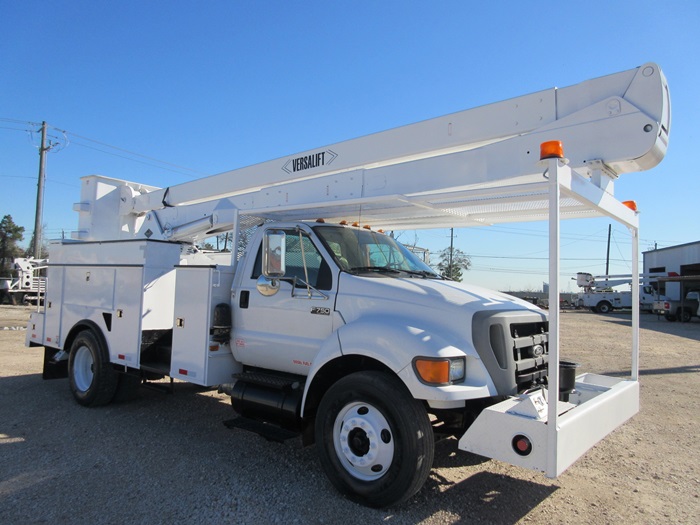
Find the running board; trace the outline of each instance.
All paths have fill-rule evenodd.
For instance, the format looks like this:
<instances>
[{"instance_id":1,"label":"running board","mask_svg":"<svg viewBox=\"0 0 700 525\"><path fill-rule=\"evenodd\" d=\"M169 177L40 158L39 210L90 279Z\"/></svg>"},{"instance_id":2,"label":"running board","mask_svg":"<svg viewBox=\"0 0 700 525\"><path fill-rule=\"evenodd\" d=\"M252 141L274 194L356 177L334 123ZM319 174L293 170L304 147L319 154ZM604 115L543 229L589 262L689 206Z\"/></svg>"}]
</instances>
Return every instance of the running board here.
<instances>
[{"instance_id":1,"label":"running board","mask_svg":"<svg viewBox=\"0 0 700 525\"><path fill-rule=\"evenodd\" d=\"M241 416L230 420L224 421L223 424L230 429L239 429L249 431L259 435L267 440L282 443L290 439L298 437L301 434L290 431L274 425L247 418Z\"/></svg>"}]
</instances>

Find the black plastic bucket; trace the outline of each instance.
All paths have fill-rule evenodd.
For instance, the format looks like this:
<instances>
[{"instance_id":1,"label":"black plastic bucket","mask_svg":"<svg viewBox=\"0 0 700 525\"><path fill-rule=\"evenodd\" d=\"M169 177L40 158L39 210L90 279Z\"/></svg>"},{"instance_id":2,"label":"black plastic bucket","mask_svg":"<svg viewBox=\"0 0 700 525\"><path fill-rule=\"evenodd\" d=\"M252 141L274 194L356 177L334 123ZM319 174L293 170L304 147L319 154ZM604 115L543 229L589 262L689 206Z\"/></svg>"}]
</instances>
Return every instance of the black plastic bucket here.
<instances>
[{"instance_id":1,"label":"black plastic bucket","mask_svg":"<svg viewBox=\"0 0 700 525\"><path fill-rule=\"evenodd\" d=\"M580 365L576 363L568 361L559 361L559 400L561 401L568 402L570 394L574 391L576 374L577 369Z\"/></svg>"}]
</instances>

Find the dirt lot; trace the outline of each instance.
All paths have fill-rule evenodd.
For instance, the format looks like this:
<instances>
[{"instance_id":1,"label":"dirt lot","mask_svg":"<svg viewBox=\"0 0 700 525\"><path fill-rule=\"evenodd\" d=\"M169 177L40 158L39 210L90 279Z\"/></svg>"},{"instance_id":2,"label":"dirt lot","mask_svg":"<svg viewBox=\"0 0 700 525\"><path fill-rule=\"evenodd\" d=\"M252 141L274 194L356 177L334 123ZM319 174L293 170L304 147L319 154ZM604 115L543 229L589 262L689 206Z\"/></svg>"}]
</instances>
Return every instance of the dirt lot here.
<instances>
[{"instance_id":1,"label":"dirt lot","mask_svg":"<svg viewBox=\"0 0 700 525\"><path fill-rule=\"evenodd\" d=\"M201 523L566 523L689 523L700 523L700 396L700 322L671 323L648 314L642 317L641 413L591 450L557 480L547 480L543 475L457 451L455 440L439 442L432 474L423 489L405 505L387 510L369 510L341 498L320 471L313 448L303 448L297 439L279 445L240 430L227 430L221 422L234 416L224 396L180 382L173 396L144 388L136 401L94 409L82 408L73 401L66 380L41 381L42 349L23 347L25 331L2 329L24 324L30 309L2 306L0 314L0 524ZM582 363L581 370L619 375L629 370L629 314L598 315L586 312L563 312L562 355Z\"/></svg>"}]
</instances>

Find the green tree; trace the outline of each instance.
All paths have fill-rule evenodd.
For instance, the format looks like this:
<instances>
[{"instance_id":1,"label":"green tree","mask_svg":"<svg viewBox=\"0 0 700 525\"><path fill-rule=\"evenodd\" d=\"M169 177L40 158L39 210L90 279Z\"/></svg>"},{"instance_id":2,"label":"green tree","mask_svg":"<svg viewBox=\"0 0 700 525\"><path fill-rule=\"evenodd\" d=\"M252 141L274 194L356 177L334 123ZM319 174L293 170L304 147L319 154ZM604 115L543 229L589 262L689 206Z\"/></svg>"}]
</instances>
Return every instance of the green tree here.
<instances>
[{"instance_id":1,"label":"green tree","mask_svg":"<svg viewBox=\"0 0 700 525\"><path fill-rule=\"evenodd\" d=\"M448 247L439 252L439 257L440 259L437 265L437 268L441 275L452 280L460 282L462 281L462 271L470 269L471 261L470 257L460 250L456 248L450 248Z\"/></svg>"},{"instance_id":2,"label":"green tree","mask_svg":"<svg viewBox=\"0 0 700 525\"><path fill-rule=\"evenodd\" d=\"M0 222L0 277L11 277L12 266L14 258L21 255L22 251L16 244L24 239L24 227L16 225L10 215L5 215Z\"/></svg>"}]
</instances>

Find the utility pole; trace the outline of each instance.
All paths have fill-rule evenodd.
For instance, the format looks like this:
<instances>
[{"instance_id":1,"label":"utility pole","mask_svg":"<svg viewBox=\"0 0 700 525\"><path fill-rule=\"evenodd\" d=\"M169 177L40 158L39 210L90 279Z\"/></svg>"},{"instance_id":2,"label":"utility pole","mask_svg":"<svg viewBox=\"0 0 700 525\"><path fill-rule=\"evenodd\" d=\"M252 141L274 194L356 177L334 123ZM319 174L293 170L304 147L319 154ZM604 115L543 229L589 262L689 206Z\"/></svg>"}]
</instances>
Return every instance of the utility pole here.
<instances>
[{"instance_id":1,"label":"utility pole","mask_svg":"<svg viewBox=\"0 0 700 525\"><path fill-rule=\"evenodd\" d=\"M41 258L42 236L42 220L43 200L45 177L45 172L46 154L50 148L46 146L47 123L43 120L41 134L41 144L39 150L40 161L39 170L35 217L34 234L34 247L33 245L34 258L38 259Z\"/></svg>"},{"instance_id":2,"label":"utility pole","mask_svg":"<svg viewBox=\"0 0 700 525\"><path fill-rule=\"evenodd\" d=\"M609 274L609 266L610 252L611 230L611 224L609 224L608 232L607 247L606 264L605 275L608 276Z\"/></svg>"}]
</instances>

